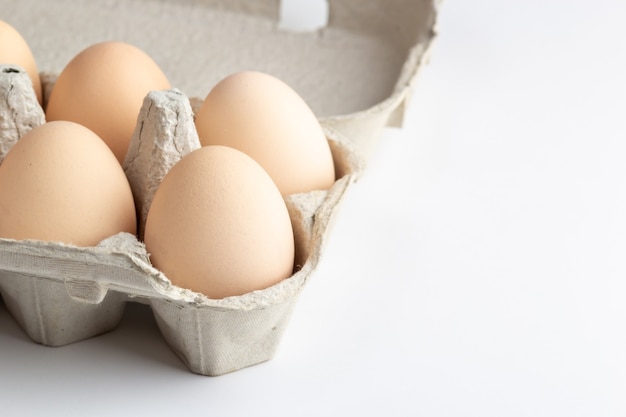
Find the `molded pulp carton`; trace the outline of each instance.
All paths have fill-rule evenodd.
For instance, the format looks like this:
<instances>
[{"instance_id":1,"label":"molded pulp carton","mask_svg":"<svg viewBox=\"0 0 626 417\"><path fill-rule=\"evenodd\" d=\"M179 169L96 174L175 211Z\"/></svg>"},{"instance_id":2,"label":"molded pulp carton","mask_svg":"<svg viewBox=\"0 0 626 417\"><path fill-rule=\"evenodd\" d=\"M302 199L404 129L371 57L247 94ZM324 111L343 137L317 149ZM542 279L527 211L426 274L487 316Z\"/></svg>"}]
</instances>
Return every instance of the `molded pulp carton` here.
<instances>
[{"instance_id":1,"label":"molded pulp carton","mask_svg":"<svg viewBox=\"0 0 626 417\"><path fill-rule=\"evenodd\" d=\"M343 196L360 175L384 126L400 126L405 105L411 96L415 80L435 36L437 0L329 0L327 26L311 32L291 32L280 29L280 1L156 0L109 1L97 3L84 0L55 0L42 4L32 0L13 2L0 0L2 19L14 26L26 38L40 67L44 88L44 105L59 72L71 58L87 46L103 40L124 40L141 48L154 58L176 88L146 95L124 167L137 203L141 230L156 186L175 162L199 145L193 121L194 112L213 85L232 72L255 69L277 76L298 91L320 119L331 147L338 179L331 189L286 196L294 230L296 246L296 267L293 276L267 289L218 300L172 285L166 276L152 266L140 236L121 233L87 248L52 242L0 240L0 293L9 311L33 341L59 347L115 329L128 301L149 304L164 339L193 373L213 376L228 373L272 358L300 291L315 272ZM0 65L0 159L21 136L46 120L26 74L20 67Z\"/></svg>"}]
</instances>

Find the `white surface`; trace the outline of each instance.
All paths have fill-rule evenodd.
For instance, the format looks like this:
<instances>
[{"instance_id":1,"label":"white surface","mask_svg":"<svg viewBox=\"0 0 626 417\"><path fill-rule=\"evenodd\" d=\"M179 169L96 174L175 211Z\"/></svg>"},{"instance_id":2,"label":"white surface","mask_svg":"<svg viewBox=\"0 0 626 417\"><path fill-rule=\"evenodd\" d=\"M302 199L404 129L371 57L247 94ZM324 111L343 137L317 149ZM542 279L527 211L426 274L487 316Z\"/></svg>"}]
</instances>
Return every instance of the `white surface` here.
<instances>
[{"instance_id":1,"label":"white surface","mask_svg":"<svg viewBox=\"0 0 626 417\"><path fill-rule=\"evenodd\" d=\"M0 311L0 409L2 415L140 415L295 416L617 416L626 414L626 170L624 159L626 144L626 3L619 1L447 1L442 5L440 32L430 65L424 69L403 130L388 130L364 178L352 190L343 207L318 273L305 289L274 360L215 379L191 374L163 342L148 309L141 306L130 307L121 326L111 333L62 348L47 348L30 342L3 307Z\"/></svg>"}]
</instances>

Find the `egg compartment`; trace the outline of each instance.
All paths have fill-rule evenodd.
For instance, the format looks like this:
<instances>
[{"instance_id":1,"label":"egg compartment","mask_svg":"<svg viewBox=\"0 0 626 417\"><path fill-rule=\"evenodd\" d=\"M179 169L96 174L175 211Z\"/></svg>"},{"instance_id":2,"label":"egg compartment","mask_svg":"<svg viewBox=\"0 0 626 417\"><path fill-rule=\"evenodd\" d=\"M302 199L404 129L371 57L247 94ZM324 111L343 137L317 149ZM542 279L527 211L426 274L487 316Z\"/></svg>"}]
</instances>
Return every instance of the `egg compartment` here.
<instances>
[{"instance_id":1,"label":"egg compartment","mask_svg":"<svg viewBox=\"0 0 626 417\"><path fill-rule=\"evenodd\" d=\"M124 232L104 240L96 247L79 247L55 242L0 240L0 292L8 310L32 340L45 345L60 346L79 341L115 329L121 319L127 302L140 302L150 306L164 339L190 370L198 374L215 376L268 360L273 356L299 293L314 270L323 251L324 243L345 193L362 171L364 164L352 144L339 133L327 127L326 132L332 152L338 179L330 190L290 195L286 200L293 226L296 245L296 265L294 275L266 289L217 300L173 285L162 273L151 266L145 247L136 236ZM145 99L124 166L138 203L139 223L143 225L151 197L168 170L183 156L199 146L189 99L180 90L150 92ZM16 126L26 126L26 130L37 125L28 123L41 109L31 105L36 98L25 72L18 68L5 72L0 65L0 91L5 93L0 99L0 115L7 115L8 103L16 103L8 111L12 118L2 117L8 127L2 130L13 144L25 131Z\"/></svg>"}]
</instances>

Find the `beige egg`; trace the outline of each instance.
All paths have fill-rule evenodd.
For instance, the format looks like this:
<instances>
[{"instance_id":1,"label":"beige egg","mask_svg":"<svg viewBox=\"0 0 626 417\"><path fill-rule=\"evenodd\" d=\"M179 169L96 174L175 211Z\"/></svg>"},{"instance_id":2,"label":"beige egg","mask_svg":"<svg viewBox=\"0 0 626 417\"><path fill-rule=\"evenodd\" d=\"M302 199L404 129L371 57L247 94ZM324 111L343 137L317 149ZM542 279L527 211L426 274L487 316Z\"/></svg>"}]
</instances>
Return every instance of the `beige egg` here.
<instances>
[{"instance_id":1,"label":"beige egg","mask_svg":"<svg viewBox=\"0 0 626 417\"><path fill-rule=\"evenodd\" d=\"M11 64L20 66L27 72L32 81L34 91L41 106L42 103L42 89L39 72L36 62L29 46L26 41L16 29L6 22L0 20L0 64Z\"/></svg>"},{"instance_id":2,"label":"beige egg","mask_svg":"<svg viewBox=\"0 0 626 417\"><path fill-rule=\"evenodd\" d=\"M315 115L306 103L290 86L273 76L261 72L246 71L233 74L220 81L207 95L196 115L196 126L202 146L221 145L233 147L247 154L257 161L270 175L284 195L330 188L335 180L333 160L329 145L324 133Z\"/></svg>"},{"instance_id":3,"label":"beige egg","mask_svg":"<svg viewBox=\"0 0 626 417\"><path fill-rule=\"evenodd\" d=\"M171 87L169 81L151 57L137 47L123 42L109 41L95 44L83 50L70 61L60 74L51 92L46 111L47 121L64 120L77 122L94 131L113 151L119 162L123 164L145 95L154 90L165 90Z\"/></svg>"},{"instance_id":4,"label":"beige egg","mask_svg":"<svg viewBox=\"0 0 626 417\"><path fill-rule=\"evenodd\" d=\"M93 246L102 240L120 232L136 233L136 214L131 189L122 169L112 152L100 138L87 128L72 122L59 121L45 123L31 130L13 146L0 166L0 238L27 239L62 242L79 246Z\"/></svg>"},{"instance_id":5,"label":"beige egg","mask_svg":"<svg viewBox=\"0 0 626 417\"><path fill-rule=\"evenodd\" d=\"M238 295L268 287L292 275L294 266L294 236L288 211L279 190L265 171L252 159L238 150L221 146L207 146L189 153L173 166L158 188L147 216L144 239L152 264L166 275L175 285L198 292L215 299Z\"/></svg>"}]
</instances>

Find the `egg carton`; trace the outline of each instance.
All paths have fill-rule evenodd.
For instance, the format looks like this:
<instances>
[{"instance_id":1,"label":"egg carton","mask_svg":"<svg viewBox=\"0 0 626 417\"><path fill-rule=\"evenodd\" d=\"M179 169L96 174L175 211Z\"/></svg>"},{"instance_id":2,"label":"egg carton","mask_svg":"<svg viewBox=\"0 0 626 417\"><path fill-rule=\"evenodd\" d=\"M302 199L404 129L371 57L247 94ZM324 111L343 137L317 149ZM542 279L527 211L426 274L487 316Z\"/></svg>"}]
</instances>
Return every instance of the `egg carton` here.
<instances>
[{"instance_id":1,"label":"egg carton","mask_svg":"<svg viewBox=\"0 0 626 417\"><path fill-rule=\"evenodd\" d=\"M299 294L315 272L341 204L348 189L363 173L367 161L384 126L400 126L405 106L411 96L419 70L426 61L434 38L438 2L425 0L363 1L329 1L328 27L307 33L284 32L278 25L278 1L188 1L176 5L172 2L133 1L112 7L125 7L132 22L134 6L165 8L170 13L186 13L192 5L216 19L230 22L216 28L227 32L213 34L229 44L228 30L236 23L243 39L251 42L260 38L289 46L279 54L244 56L233 54L230 64L205 70L220 77L237 70L254 69L281 75L276 62L282 59L295 75L282 77L298 91L321 91L330 95L337 84L353 80L340 73L334 83L324 83L324 79L333 76L319 68L314 73L321 78L311 79L305 66L290 67L289 53L301 51L303 45L319 46L306 52L324 62L328 38L341 44L333 56L339 61L349 45L372 46L366 52L380 51L381 40L401 51L404 58L398 65L384 67L394 72L395 81L385 97L372 103L358 93L344 114L329 101L310 99L332 113L319 117L332 151L337 179L331 189L291 195L285 198L292 222L296 247L296 265L292 276L268 288L238 296L216 299L173 285L166 276L151 265L148 253L140 238L147 211L157 186L171 167L186 154L200 146L194 124L194 114L202 100L177 88L148 94L145 98L124 166L136 200L140 231L138 236L123 233L107 238L94 247L79 247L55 242L0 240L0 293L8 310L33 341L52 346L63 346L113 330L121 320L126 302L149 304L164 339L192 372L212 376L224 374L271 359L275 353ZM20 67L5 65L0 67L0 160L24 133L45 121L43 110L38 104L26 73ZM75 36L75 52L97 41L115 38L134 43L162 62L172 62L171 49L163 48L164 56L151 52L150 42L143 43L124 32L116 33L114 28L125 28L124 13L116 13L116 26L102 20L85 29L89 35ZM45 40L25 34L39 63L53 62L62 46L56 44L54 53L38 53ZM81 8L99 8L83 0L54 0L59 10L66 8L79 17ZM41 72L45 104L60 68L51 63L51 70ZM161 13L148 13L154 26L171 24ZM20 14L16 8L14 16L37 20L37 9ZM74 33L71 22L63 22L63 33ZM14 8L27 7L31 0L6 5ZM317 81L320 87L307 90L306 85ZM23 34L22 26L10 21ZM51 32L46 41L59 35ZM343 102L341 96L332 99Z\"/></svg>"}]
</instances>

